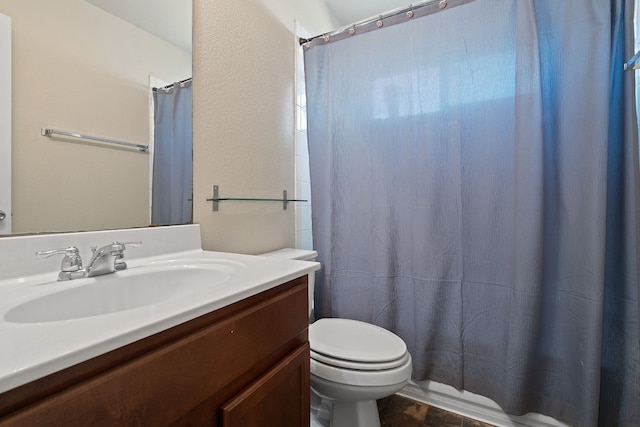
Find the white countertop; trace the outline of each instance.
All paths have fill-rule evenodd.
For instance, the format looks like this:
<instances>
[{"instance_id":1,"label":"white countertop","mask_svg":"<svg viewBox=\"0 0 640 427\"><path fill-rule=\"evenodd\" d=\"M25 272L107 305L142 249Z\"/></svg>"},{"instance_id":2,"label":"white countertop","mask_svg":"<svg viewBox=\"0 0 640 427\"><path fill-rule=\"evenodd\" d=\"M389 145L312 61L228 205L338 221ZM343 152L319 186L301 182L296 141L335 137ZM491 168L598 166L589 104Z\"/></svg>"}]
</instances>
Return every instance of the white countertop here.
<instances>
[{"instance_id":1,"label":"white countertop","mask_svg":"<svg viewBox=\"0 0 640 427\"><path fill-rule=\"evenodd\" d=\"M5 319L6 312L19 304L42 296L78 286L88 286L85 279L60 282L56 282L57 270L28 275L13 276L6 270L12 266L2 265L3 273L0 277L0 392L3 392L190 320L317 270L319 263L236 254L204 251L192 246L199 246L199 229L178 229L180 236L187 235L192 239L197 235L198 241L191 244L174 243L175 248L186 249L171 253L171 241L175 236L175 227L159 228L157 233L142 228L138 233L125 230L101 237L114 240L141 240L148 249L136 257L134 248L127 252L129 271L159 260L187 259L191 262L216 259L239 266L224 282L195 293L180 294L158 303L128 310L84 318L38 323L12 323ZM34 246L38 250L50 249L47 244L64 248L66 242L51 241L50 236L32 236L40 239L39 244L16 242L28 249L25 253L32 257ZM64 235L68 241L95 240L95 233L80 237L78 233ZM7 239L0 239L0 253L12 248ZM17 270L24 272L26 268L18 266ZM20 257L12 252L15 259ZM31 236L16 239L27 239Z\"/></svg>"}]
</instances>

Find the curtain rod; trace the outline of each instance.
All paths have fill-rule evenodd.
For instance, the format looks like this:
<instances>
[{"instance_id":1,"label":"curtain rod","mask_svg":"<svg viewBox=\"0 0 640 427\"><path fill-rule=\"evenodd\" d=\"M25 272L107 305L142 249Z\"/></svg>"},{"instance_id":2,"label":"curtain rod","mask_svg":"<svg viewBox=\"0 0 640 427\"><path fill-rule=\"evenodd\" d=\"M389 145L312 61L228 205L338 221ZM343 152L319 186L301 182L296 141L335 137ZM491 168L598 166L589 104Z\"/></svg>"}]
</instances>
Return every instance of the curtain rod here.
<instances>
[{"instance_id":1,"label":"curtain rod","mask_svg":"<svg viewBox=\"0 0 640 427\"><path fill-rule=\"evenodd\" d=\"M182 85L183 85L186 83L191 83L192 79L192 77L189 77L178 82L167 85L163 87L156 88L152 88L153 91L162 90L168 90L173 88L176 83Z\"/></svg>"},{"instance_id":2,"label":"curtain rod","mask_svg":"<svg viewBox=\"0 0 640 427\"><path fill-rule=\"evenodd\" d=\"M335 31L315 36L308 39L300 38L298 42L306 48L318 44L327 44L331 42L340 40L361 33L367 32L387 26L395 25L411 19L428 15L450 8L475 1L476 0L424 0L406 7L395 9L387 13L369 18L343 27Z\"/></svg>"}]
</instances>

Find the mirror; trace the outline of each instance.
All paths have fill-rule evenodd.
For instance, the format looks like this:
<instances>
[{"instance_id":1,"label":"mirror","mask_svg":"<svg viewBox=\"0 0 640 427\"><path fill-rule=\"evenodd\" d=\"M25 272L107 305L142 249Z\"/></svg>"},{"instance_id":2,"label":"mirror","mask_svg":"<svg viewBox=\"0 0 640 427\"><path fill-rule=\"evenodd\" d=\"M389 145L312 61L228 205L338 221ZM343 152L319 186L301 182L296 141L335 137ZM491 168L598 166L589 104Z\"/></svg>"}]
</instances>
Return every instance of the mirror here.
<instances>
[{"instance_id":1,"label":"mirror","mask_svg":"<svg viewBox=\"0 0 640 427\"><path fill-rule=\"evenodd\" d=\"M52 2L48 0L7 0L0 3L0 14L11 17L12 37L12 221L14 233L77 231L148 226L151 222L150 206L153 145L148 153L133 148L64 136L41 136L42 127L150 146L153 118L151 81L169 84L191 78L191 44L192 0L69 0Z\"/></svg>"}]
</instances>

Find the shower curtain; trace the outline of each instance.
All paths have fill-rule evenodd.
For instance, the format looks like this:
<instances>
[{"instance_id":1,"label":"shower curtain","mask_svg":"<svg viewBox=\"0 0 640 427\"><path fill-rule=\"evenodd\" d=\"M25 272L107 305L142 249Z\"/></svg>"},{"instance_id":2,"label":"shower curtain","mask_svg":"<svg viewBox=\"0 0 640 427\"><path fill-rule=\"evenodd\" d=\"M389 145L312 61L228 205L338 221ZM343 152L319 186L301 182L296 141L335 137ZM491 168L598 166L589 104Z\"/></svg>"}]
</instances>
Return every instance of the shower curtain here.
<instances>
[{"instance_id":1,"label":"shower curtain","mask_svg":"<svg viewBox=\"0 0 640 427\"><path fill-rule=\"evenodd\" d=\"M509 414L542 413L577 426L640 424L640 360L638 314L638 232L640 204L633 75L622 70L623 61L632 55L630 42L624 50L625 34L632 32L632 2L623 0L477 0L472 3L330 43L315 44L305 50L305 61L314 243L323 267L316 279L316 311L320 317L345 317L371 322L394 331L405 340L414 360L413 378L434 380L492 398Z\"/></svg>"},{"instance_id":2,"label":"shower curtain","mask_svg":"<svg viewBox=\"0 0 640 427\"><path fill-rule=\"evenodd\" d=\"M160 88L153 91L154 109L154 134L152 196L152 224L159 225L186 224L192 221L192 88L190 80L185 82L179 82L166 89Z\"/></svg>"}]
</instances>

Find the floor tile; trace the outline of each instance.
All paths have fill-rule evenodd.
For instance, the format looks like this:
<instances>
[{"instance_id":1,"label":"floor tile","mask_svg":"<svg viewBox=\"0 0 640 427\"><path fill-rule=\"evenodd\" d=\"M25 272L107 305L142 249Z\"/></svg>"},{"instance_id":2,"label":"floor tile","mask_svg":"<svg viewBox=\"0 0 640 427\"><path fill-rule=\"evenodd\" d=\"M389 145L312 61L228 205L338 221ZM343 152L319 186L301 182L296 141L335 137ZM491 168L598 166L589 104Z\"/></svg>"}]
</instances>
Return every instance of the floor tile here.
<instances>
[{"instance_id":1,"label":"floor tile","mask_svg":"<svg viewBox=\"0 0 640 427\"><path fill-rule=\"evenodd\" d=\"M432 407L428 407L427 413L423 425L431 427L462 427L463 417L459 415L431 406Z\"/></svg>"},{"instance_id":2,"label":"floor tile","mask_svg":"<svg viewBox=\"0 0 640 427\"><path fill-rule=\"evenodd\" d=\"M384 399L378 401L379 412L381 417L381 427L420 427L424 425L423 423L428 407L428 406L409 399L394 395L388 398Z\"/></svg>"},{"instance_id":3,"label":"floor tile","mask_svg":"<svg viewBox=\"0 0 640 427\"><path fill-rule=\"evenodd\" d=\"M378 408L380 416L381 427L422 427L426 426L433 427L494 427L494 426L456 414L397 395L393 395L389 397L378 401Z\"/></svg>"},{"instance_id":4,"label":"floor tile","mask_svg":"<svg viewBox=\"0 0 640 427\"><path fill-rule=\"evenodd\" d=\"M464 418L463 422L462 427L493 427L493 425L475 420L470 419L468 418Z\"/></svg>"}]
</instances>

